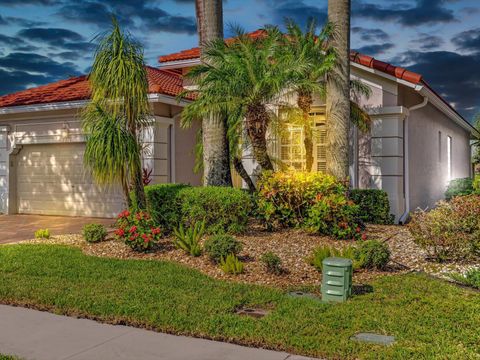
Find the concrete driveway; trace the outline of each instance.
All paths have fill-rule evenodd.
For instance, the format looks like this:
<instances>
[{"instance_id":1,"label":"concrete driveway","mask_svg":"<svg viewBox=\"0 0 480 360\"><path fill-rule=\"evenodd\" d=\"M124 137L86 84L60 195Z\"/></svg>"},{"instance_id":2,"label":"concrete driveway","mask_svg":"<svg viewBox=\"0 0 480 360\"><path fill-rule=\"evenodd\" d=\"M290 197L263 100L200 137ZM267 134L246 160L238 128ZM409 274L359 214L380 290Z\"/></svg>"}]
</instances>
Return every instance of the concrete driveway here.
<instances>
[{"instance_id":1,"label":"concrete driveway","mask_svg":"<svg viewBox=\"0 0 480 360\"><path fill-rule=\"evenodd\" d=\"M84 225L90 223L99 223L105 225L107 228L113 224L115 220L113 219L97 218L75 217L52 216L36 215L0 215L0 244L32 239L36 230L48 228L52 235L56 235L76 233L80 233Z\"/></svg>"}]
</instances>

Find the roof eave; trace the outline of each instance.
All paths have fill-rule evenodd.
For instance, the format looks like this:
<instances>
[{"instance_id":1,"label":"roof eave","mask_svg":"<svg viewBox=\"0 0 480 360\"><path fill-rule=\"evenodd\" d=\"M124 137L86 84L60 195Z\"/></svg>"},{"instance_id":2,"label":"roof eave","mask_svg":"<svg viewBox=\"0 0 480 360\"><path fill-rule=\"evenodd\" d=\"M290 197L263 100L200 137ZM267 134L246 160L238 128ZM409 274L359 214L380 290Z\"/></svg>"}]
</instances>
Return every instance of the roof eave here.
<instances>
[{"instance_id":1,"label":"roof eave","mask_svg":"<svg viewBox=\"0 0 480 360\"><path fill-rule=\"evenodd\" d=\"M191 58L193 59L178 60L162 62L159 63L159 69L165 70L169 69L173 69L186 68L198 65L201 63L199 58Z\"/></svg>"}]
</instances>

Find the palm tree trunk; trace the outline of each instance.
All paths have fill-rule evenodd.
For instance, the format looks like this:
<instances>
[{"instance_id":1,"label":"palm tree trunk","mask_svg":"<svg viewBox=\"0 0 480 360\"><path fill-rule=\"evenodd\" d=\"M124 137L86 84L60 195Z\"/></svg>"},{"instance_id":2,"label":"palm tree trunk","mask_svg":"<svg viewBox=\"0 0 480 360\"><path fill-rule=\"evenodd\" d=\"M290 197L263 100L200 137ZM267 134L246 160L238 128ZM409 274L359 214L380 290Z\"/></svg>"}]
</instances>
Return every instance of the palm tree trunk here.
<instances>
[{"instance_id":1,"label":"palm tree trunk","mask_svg":"<svg viewBox=\"0 0 480 360\"><path fill-rule=\"evenodd\" d=\"M333 40L333 45L337 52L337 65L335 71L327 77L327 97L326 101L327 129L327 147L326 151L327 169L327 173L333 175L342 180L347 180L349 173L349 138L350 116L350 66L349 62L350 44L350 24L351 4L351 0L328 0L328 20L333 23L336 31Z\"/></svg>"},{"instance_id":2,"label":"palm tree trunk","mask_svg":"<svg viewBox=\"0 0 480 360\"><path fill-rule=\"evenodd\" d=\"M306 166L305 170L309 172L312 170L313 162L313 141L312 126L310 117L310 113L313 100L311 92L298 91L297 100L297 106L302 110L303 122L304 143L306 158Z\"/></svg>"},{"instance_id":3,"label":"palm tree trunk","mask_svg":"<svg viewBox=\"0 0 480 360\"><path fill-rule=\"evenodd\" d=\"M235 169L242 179L244 180L248 187L250 192L253 193L257 190L256 189L255 185L245 169L243 165L242 160L238 157L234 157L233 160L233 164Z\"/></svg>"},{"instance_id":4,"label":"palm tree trunk","mask_svg":"<svg viewBox=\"0 0 480 360\"><path fill-rule=\"evenodd\" d=\"M229 146L228 141L226 119L215 114L210 115L202 120L203 159L204 173L204 185L209 186L232 186L230 166ZM205 44L215 39L219 38L223 39L223 17L222 0L196 0L196 8L197 24L202 61L205 61L203 57L203 48Z\"/></svg>"},{"instance_id":5,"label":"palm tree trunk","mask_svg":"<svg viewBox=\"0 0 480 360\"><path fill-rule=\"evenodd\" d=\"M254 158L262 168L262 170L274 170L273 165L269 156L268 153L266 137L269 119L268 112L263 104L255 104L257 105L252 105L247 109L246 120L246 130L252 145Z\"/></svg>"}]
</instances>

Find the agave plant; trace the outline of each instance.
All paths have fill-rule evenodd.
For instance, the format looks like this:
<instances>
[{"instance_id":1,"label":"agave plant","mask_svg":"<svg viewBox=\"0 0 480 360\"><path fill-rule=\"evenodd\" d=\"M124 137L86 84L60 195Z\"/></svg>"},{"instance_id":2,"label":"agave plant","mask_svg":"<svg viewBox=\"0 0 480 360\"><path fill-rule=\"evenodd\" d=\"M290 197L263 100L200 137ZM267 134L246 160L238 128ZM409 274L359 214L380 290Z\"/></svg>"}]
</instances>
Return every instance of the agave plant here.
<instances>
[{"instance_id":1,"label":"agave plant","mask_svg":"<svg viewBox=\"0 0 480 360\"><path fill-rule=\"evenodd\" d=\"M200 256L202 251L200 241L204 233L205 229L205 221L199 222L185 230L182 224L178 229L174 229L174 233L175 237L174 243L178 248L183 250L189 254L195 257Z\"/></svg>"}]
</instances>

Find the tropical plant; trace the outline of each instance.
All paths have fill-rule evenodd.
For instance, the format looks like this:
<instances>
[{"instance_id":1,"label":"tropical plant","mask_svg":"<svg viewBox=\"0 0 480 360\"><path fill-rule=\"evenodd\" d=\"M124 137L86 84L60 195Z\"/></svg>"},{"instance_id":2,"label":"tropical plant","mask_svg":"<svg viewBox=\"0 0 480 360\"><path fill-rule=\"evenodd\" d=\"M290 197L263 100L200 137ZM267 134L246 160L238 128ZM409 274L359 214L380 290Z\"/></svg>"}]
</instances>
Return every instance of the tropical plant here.
<instances>
[{"instance_id":1,"label":"tropical plant","mask_svg":"<svg viewBox=\"0 0 480 360\"><path fill-rule=\"evenodd\" d=\"M272 252L267 252L262 255L260 259L265 266L267 272L270 273L277 275L280 275L283 271L280 257L274 253Z\"/></svg>"},{"instance_id":2,"label":"tropical plant","mask_svg":"<svg viewBox=\"0 0 480 360\"><path fill-rule=\"evenodd\" d=\"M84 158L86 166L90 168L96 181L102 184L122 184L126 201L130 206L129 183L133 185L139 208L145 208L145 197L142 180L141 149L139 142L139 131L146 124L150 110L147 94L148 88L147 71L145 65L142 46L127 33L123 32L115 18L112 18L112 26L110 31L101 35L93 64L89 76L89 80L91 88L91 101L83 113L83 126L87 136L87 143Z\"/></svg>"},{"instance_id":3,"label":"tropical plant","mask_svg":"<svg viewBox=\"0 0 480 360\"><path fill-rule=\"evenodd\" d=\"M227 235L215 235L207 239L205 243L204 248L206 252L209 256L211 260L217 263L221 261L222 257L224 259L231 254L236 255L242 250L243 246L238 240L231 236Z\"/></svg>"},{"instance_id":4,"label":"tropical plant","mask_svg":"<svg viewBox=\"0 0 480 360\"><path fill-rule=\"evenodd\" d=\"M132 212L125 210L118 215L116 224L115 237L119 240L124 241L126 245L132 248L134 251L143 252L151 250L157 245L161 237L161 229L157 227L148 213L143 211Z\"/></svg>"},{"instance_id":5,"label":"tropical plant","mask_svg":"<svg viewBox=\"0 0 480 360\"><path fill-rule=\"evenodd\" d=\"M36 231L35 231L34 235L36 239L49 239L50 237L50 233L49 229L40 229Z\"/></svg>"},{"instance_id":6,"label":"tropical plant","mask_svg":"<svg viewBox=\"0 0 480 360\"><path fill-rule=\"evenodd\" d=\"M233 29L235 33L235 40L227 43L222 40L215 40L209 43L204 49L203 56L207 62L192 69L186 76L198 85L195 90L197 97L195 101L189 104L184 108L182 117L183 123L187 125L197 118L202 118L213 113L226 115L230 125L235 124L235 132L239 133L238 128L245 129L249 141L251 145L254 158L263 170L273 170L273 164L267 152L267 133L268 127L274 115L267 105L275 100L286 89L291 85L294 77L292 73L300 70L300 66L289 56L274 58L281 40L282 35L277 27L267 27L260 36L253 37L248 35L239 27Z\"/></svg>"},{"instance_id":7,"label":"tropical plant","mask_svg":"<svg viewBox=\"0 0 480 360\"><path fill-rule=\"evenodd\" d=\"M474 153L472 157L472 162L475 166L476 165L480 164L480 138L476 138L472 143L472 145L474 149ZM479 113L474 117L473 124L478 133L480 133L480 113Z\"/></svg>"},{"instance_id":8,"label":"tropical plant","mask_svg":"<svg viewBox=\"0 0 480 360\"><path fill-rule=\"evenodd\" d=\"M322 246L319 246L315 248L310 256L306 259L309 264L314 267L317 271L321 273L323 268L323 260L330 257L340 257L352 260L352 266L354 271L361 268L361 263L357 261L356 256L356 248L352 246L347 246L341 249L338 249L331 246L326 245Z\"/></svg>"},{"instance_id":9,"label":"tropical plant","mask_svg":"<svg viewBox=\"0 0 480 360\"><path fill-rule=\"evenodd\" d=\"M336 53L336 65L334 71L328 74L327 79L326 114L327 116L326 127L327 135L327 148L326 155L327 173L333 175L339 179L344 180L348 178L349 172L349 150L350 116L351 112L350 99L350 26L351 0L328 0L328 19L333 25L335 29L335 34L332 43Z\"/></svg>"},{"instance_id":10,"label":"tropical plant","mask_svg":"<svg viewBox=\"0 0 480 360\"><path fill-rule=\"evenodd\" d=\"M204 113L202 117L202 127L201 131L202 141L202 161L204 173L204 184L210 186L232 186L230 166L229 146L227 136L227 127L225 113L212 111ZM223 41L223 9L222 0L196 0L197 31L199 36L200 54L201 61L206 65L209 60L205 55L205 51L211 41L218 40Z\"/></svg>"},{"instance_id":11,"label":"tropical plant","mask_svg":"<svg viewBox=\"0 0 480 360\"><path fill-rule=\"evenodd\" d=\"M108 233L107 232L106 228L102 224L90 223L92 224L87 224L83 227L82 232L82 234L85 240L92 243L103 241L106 237Z\"/></svg>"},{"instance_id":12,"label":"tropical plant","mask_svg":"<svg viewBox=\"0 0 480 360\"><path fill-rule=\"evenodd\" d=\"M220 264L220 268L225 272L223 273L235 275L243 273L244 269L244 265L234 254L230 254L225 258L221 257Z\"/></svg>"},{"instance_id":13,"label":"tropical plant","mask_svg":"<svg viewBox=\"0 0 480 360\"><path fill-rule=\"evenodd\" d=\"M465 274L455 273L450 274L450 277L454 280L458 282L467 286L470 286L475 288L480 289L480 268L473 268L464 273Z\"/></svg>"},{"instance_id":14,"label":"tropical plant","mask_svg":"<svg viewBox=\"0 0 480 360\"><path fill-rule=\"evenodd\" d=\"M355 258L359 263L361 268L370 269L384 270L390 259L390 251L387 245L383 242L376 240L369 240L367 241L361 242L359 246L355 250L354 254Z\"/></svg>"},{"instance_id":15,"label":"tropical plant","mask_svg":"<svg viewBox=\"0 0 480 360\"><path fill-rule=\"evenodd\" d=\"M185 230L181 224L178 229L174 229L175 238L174 243L176 247L183 250L189 254L195 257L200 256L202 251L200 241L204 233L205 226L205 222L198 222Z\"/></svg>"}]
</instances>

